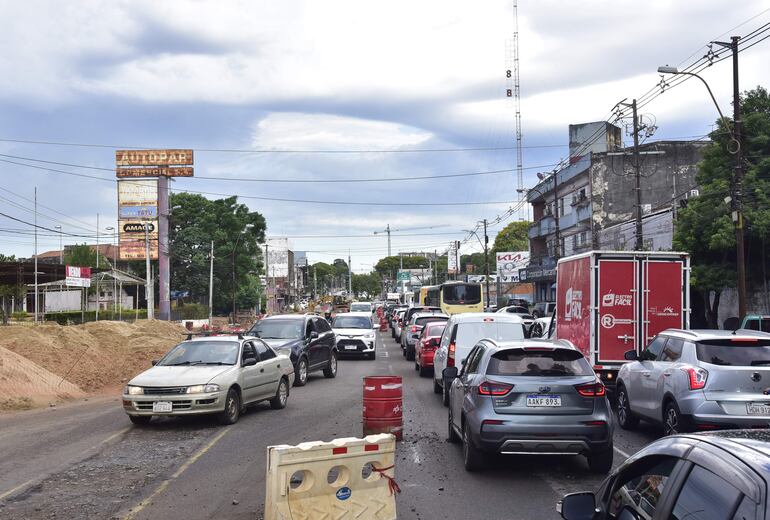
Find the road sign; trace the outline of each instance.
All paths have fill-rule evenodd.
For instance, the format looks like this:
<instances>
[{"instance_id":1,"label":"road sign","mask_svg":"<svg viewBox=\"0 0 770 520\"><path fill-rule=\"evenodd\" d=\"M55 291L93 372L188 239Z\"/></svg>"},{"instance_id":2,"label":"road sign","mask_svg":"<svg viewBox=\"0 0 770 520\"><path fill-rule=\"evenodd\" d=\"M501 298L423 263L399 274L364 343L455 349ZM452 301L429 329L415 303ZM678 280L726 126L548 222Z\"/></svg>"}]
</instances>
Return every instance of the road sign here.
<instances>
[{"instance_id":1,"label":"road sign","mask_svg":"<svg viewBox=\"0 0 770 520\"><path fill-rule=\"evenodd\" d=\"M116 150L116 166L147 166L151 167L168 166L184 166L193 164L193 150L187 149L163 149L159 150Z\"/></svg>"},{"instance_id":2,"label":"road sign","mask_svg":"<svg viewBox=\"0 0 770 520\"><path fill-rule=\"evenodd\" d=\"M397 280L400 281L406 281L408 282L411 278L411 273L408 271L399 271L397 276Z\"/></svg>"}]
</instances>

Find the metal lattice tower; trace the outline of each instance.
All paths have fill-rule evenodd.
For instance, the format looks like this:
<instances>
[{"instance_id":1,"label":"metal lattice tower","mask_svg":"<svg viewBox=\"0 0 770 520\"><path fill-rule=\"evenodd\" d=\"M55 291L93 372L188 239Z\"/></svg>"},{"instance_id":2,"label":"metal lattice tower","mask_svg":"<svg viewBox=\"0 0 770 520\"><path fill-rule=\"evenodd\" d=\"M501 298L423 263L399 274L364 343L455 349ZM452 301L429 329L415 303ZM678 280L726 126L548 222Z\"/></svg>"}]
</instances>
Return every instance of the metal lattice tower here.
<instances>
[{"instance_id":1,"label":"metal lattice tower","mask_svg":"<svg viewBox=\"0 0 770 520\"><path fill-rule=\"evenodd\" d=\"M517 164L517 189L522 191L524 187L523 180L522 136L521 123L520 75L519 49L518 13L517 0L513 1L513 19L514 23L513 44L513 84L515 111L515 124L516 142Z\"/></svg>"}]
</instances>

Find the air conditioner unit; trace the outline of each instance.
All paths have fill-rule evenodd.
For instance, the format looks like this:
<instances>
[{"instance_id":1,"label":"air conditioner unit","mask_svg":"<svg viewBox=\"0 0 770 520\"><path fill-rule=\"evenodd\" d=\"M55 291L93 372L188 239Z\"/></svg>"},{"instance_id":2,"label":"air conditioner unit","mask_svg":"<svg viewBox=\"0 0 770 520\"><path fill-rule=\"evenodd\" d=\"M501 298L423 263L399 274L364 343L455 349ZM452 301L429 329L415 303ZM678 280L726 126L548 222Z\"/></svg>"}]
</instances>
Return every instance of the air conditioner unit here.
<instances>
[{"instance_id":1,"label":"air conditioner unit","mask_svg":"<svg viewBox=\"0 0 770 520\"><path fill-rule=\"evenodd\" d=\"M642 204L642 213L644 214L648 214L650 213L652 209L652 205L650 204Z\"/></svg>"}]
</instances>

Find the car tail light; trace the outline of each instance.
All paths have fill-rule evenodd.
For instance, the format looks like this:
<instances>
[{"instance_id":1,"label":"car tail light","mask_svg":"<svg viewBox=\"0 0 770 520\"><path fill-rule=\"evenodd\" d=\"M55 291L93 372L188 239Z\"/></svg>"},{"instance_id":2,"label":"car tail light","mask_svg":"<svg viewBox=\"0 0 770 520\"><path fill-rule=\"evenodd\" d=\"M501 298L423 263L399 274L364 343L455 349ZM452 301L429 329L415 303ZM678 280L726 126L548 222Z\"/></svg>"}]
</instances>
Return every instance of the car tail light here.
<instances>
[{"instance_id":1,"label":"car tail light","mask_svg":"<svg viewBox=\"0 0 770 520\"><path fill-rule=\"evenodd\" d=\"M450 343L448 347L447 363L447 367L454 367L455 365L455 353L456 347L454 343Z\"/></svg>"},{"instance_id":2,"label":"car tail light","mask_svg":"<svg viewBox=\"0 0 770 520\"><path fill-rule=\"evenodd\" d=\"M585 384L575 385L576 389L580 396L587 397L604 397L606 394L606 390L604 386L601 382L594 382Z\"/></svg>"},{"instance_id":3,"label":"car tail light","mask_svg":"<svg viewBox=\"0 0 770 520\"><path fill-rule=\"evenodd\" d=\"M413 333L417 332L417 326L413 325L412 327L411 325L410 331Z\"/></svg>"},{"instance_id":4,"label":"car tail light","mask_svg":"<svg viewBox=\"0 0 770 520\"><path fill-rule=\"evenodd\" d=\"M482 421L482 429L484 426L493 425L503 425L505 421L501 420L492 420L488 419Z\"/></svg>"},{"instance_id":5,"label":"car tail light","mask_svg":"<svg viewBox=\"0 0 770 520\"><path fill-rule=\"evenodd\" d=\"M691 368L681 368L688 376L689 390L698 390L704 388L707 380L708 375L707 371L701 368L695 368L689 367Z\"/></svg>"},{"instance_id":6,"label":"car tail light","mask_svg":"<svg viewBox=\"0 0 770 520\"><path fill-rule=\"evenodd\" d=\"M503 396L510 392L514 385L505 383L494 382L490 381L483 381L478 387L478 391L479 395L499 396Z\"/></svg>"}]
</instances>

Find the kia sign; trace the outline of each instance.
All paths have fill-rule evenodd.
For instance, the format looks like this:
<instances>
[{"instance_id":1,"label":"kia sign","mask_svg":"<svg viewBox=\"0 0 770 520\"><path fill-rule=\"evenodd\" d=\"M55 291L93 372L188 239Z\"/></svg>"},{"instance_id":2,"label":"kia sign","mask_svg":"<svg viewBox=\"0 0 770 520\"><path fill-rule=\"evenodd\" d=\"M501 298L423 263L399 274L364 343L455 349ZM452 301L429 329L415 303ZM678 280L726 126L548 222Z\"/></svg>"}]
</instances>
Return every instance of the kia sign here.
<instances>
[{"instance_id":1,"label":"kia sign","mask_svg":"<svg viewBox=\"0 0 770 520\"><path fill-rule=\"evenodd\" d=\"M68 266L66 268L66 275L65 284L66 286L81 287L91 287L91 267Z\"/></svg>"},{"instance_id":2,"label":"kia sign","mask_svg":"<svg viewBox=\"0 0 770 520\"><path fill-rule=\"evenodd\" d=\"M500 277L502 282L509 283L516 283L520 282L519 274L519 270L525 268L529 263L530 256L528 251L523 251L519 252L500 252L496 253L497 269L497 273Z\"/></svg>"}]
</instances>

